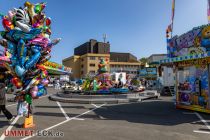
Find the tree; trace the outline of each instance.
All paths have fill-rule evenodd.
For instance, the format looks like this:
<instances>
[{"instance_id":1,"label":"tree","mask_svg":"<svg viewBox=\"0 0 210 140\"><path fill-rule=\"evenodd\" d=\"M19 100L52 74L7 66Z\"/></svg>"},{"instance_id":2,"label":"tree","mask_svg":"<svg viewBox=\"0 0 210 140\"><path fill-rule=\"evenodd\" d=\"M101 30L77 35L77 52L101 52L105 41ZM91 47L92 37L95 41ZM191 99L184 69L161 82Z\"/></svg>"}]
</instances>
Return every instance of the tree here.
<instances>
[{"instance_id":1,"label":"tree","mask_svg":"<svg viewBox=\"0 0 210 140\"><path fill-rule=\"evenodd\" d=\"M144 64L146 64L148 60L149 59L144 57L139 60L139 61Z\"/></svg>"}]
</instances>

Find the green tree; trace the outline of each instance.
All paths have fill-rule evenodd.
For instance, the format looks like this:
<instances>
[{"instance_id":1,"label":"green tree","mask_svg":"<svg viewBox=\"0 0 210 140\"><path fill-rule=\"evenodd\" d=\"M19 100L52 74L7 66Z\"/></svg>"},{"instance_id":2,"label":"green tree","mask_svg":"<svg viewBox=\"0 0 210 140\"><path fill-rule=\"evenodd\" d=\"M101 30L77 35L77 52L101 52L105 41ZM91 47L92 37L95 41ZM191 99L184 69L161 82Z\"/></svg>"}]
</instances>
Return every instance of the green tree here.
<instances>
[{"instance_id":1,"label":"green tree","mask_svg":"<svg viewBox=\"0 0 210 140\"><path fill-rule=\"evenodd\" d=\"M144 57L139 60L139 61L144 64L146 64L148 60L148 59Z\"/></svg>"}]
</instances>

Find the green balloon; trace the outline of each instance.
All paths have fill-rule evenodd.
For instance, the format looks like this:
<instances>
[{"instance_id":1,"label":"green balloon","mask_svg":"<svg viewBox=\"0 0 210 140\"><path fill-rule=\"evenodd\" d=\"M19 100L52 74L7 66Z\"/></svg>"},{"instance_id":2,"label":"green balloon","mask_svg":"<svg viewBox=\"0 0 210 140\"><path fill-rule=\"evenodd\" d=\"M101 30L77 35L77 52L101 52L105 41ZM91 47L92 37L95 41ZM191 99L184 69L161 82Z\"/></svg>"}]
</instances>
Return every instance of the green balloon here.
<instances>
[{"instance_id":1,"label":"green balloon","mask_svg":"<svg viewBox=\"0 0 210 140\"><path fill-rule=\"evenodd\" d=\"M40 13L41 11L41 5L39 4L35 6L35 13Z\"/></svg>"},{"instance_id":2,"label":"green balloon","mask_svg":"<svg viewBox=\"0 0 210 140\"><path fill-rule=\"evenodd\" d=\"M26 94L25 97L25 101L30 104L32 104L32 97L28 94Z\"/></svg>"}]
</instances>

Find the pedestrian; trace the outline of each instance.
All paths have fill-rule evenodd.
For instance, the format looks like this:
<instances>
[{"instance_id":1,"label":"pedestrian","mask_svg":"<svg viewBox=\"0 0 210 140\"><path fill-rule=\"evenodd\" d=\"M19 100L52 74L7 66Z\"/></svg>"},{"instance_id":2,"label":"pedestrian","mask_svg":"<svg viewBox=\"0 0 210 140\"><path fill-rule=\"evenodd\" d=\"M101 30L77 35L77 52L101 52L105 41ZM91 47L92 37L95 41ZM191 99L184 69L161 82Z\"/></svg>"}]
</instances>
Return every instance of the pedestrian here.
<instances>
[{"instance_id":1,"label":"pedestrian","mask_svg":"<svg viewBox=\"0 0 210 140\"><path fill-rule=\"evenodd\" d=\"M12 114L6 109L6 94L5 96L6 92L5 85L4 83L0 83L0 113L2 111L6 118L10 121L12 121L14 118Z\"/></svg>"}]
</instances>

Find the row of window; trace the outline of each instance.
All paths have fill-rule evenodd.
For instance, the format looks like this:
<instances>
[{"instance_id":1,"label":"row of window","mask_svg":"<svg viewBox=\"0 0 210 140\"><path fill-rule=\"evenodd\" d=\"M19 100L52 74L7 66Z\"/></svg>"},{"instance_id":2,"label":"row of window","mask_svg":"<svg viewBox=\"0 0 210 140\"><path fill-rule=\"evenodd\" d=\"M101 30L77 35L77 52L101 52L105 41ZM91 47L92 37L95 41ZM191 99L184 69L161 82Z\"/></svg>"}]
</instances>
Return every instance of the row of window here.
<instances>
[{"instance_id":1,"label":"row of window","mask_svg":"<svg viewBox=\"0 0 210 140\"><path fill-rule=\"evenodd\" d=\"M88 74L95 74L97 72L93 70L88 72L90 73ZM82 72L81 70L81 74L84 74L83 70Z\"/></svg>"},{"instance_id":2,"label":"row of window","mask_svg":"<svg viewBox=\"0 0 210 140\"><path fill-rule=\"evenodd\" d=\"M96 60L97 58L98 57L91 56L90 55L89 60ZM100 57L97 59L106 59L104 57ZM81 60L82 61L84 61L83 57Z\"/></svg>"},{"instance_id":3,"label":"row of window","mask_svg":"<svg viewBox=\"0 0 210 140\"><path fill-rule=\"evenodd\" d=\"M135 65L111 65L109 66L114 68L117 67L121 67L124 68L122 67L129 68L139 68L141 66Z\"/></svg>"},{"instance_id":4,"label":"row of window","mask_svg":"<svg viewBox=\"0 0 210 140\"><path fill-rule=\"evenodd\" d=\"M137 74L137 71L127 71L129 72L125 72L128 74ZM93 70L92 70L88 72L90 73L88 74L95 74L97 72ZM83 70L82 72L81 70L81 74L84 74ZM115 72L117 71L112 71Z\"/></svg>"}]
</instances>

